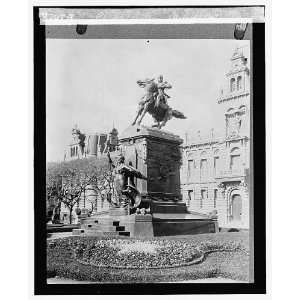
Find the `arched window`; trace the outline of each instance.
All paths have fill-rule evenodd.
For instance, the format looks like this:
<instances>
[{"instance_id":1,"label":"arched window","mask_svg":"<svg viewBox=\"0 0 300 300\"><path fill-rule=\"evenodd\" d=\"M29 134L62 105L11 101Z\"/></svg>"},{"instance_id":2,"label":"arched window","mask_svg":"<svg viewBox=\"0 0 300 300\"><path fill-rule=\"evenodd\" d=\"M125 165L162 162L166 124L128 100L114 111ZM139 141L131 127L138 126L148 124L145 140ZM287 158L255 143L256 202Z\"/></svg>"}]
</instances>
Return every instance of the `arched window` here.
<instances>
[{"instance_id":1,"label":"arched window","mask_svg":"<svg viewBox=\"0 0 300 300\"><path fill-rule=\"evenodd\" d=\"M240 113L244 114L246 111L246 106L245 105L241 105L239 108Z\"/></svg>"},{"instance_id":2,"label":"arched window","mask_svg":"<svg viewBox=\"0 0 300 300\"><path fill-rule=\"evenodd\" d=\"M241 90L242 88L242 78L243 77L239 76L237 78L237 90Z\"/></svg>"},{"instance_id":3,"label":"arched window","mask_svg":"<svg viewBox=\"0 0 300 300\"><path fill-rule=\"evenodd\" d=\"M235 155L240 154L240 149L237 147L233 147L235 148L232 148L230 152L232 154L230 155Z\"/></svg>"},{"instance_id":4,"label":"arched window","mask_svg":"<svg viewBox=\"0 0 300 300\"><path fill-rule=\"evenodd\" d=\"M206 151L202 151L200 155L202 157L206 157L207 156L207 152Z\"/></svg>"},{"instance_id":5,"label":"arched window","mask_svg":"<svg viewBox=\"0 0 300 300\"><path fill-rule=\"evenodd\" d=\"M235 91L235 78L231 78L230 81L230 90L231 92Z\"/></svg>"},{"instance_id":6,"label":"arched window","mask_svg":"<svg viewBox=\"0 0 300 300\"><path fill-rule=\"evenodd\" d=\"M227 111L227 115L232 114L234 112L234 108L229 108Z\"/></svg>"}]
</instances>

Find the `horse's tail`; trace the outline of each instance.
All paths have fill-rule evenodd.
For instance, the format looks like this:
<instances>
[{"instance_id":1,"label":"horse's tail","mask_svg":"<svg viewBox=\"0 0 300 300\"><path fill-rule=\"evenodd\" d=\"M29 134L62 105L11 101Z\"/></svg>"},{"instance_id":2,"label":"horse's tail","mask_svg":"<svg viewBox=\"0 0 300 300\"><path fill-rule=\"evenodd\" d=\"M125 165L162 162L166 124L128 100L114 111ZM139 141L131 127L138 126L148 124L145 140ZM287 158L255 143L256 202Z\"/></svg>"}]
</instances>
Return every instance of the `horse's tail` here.
<instances>
[{"instance_id":1,"label":"horse's tail","mask_svg":"<svg viewBox=\"0 0 300 300\"><path fill-rule=\"evenodd\" d=\"M181 112L177 110L172 110L172 116L176 118L182 119L186 119L186 116Z\"/></svg>"}]
</instances>

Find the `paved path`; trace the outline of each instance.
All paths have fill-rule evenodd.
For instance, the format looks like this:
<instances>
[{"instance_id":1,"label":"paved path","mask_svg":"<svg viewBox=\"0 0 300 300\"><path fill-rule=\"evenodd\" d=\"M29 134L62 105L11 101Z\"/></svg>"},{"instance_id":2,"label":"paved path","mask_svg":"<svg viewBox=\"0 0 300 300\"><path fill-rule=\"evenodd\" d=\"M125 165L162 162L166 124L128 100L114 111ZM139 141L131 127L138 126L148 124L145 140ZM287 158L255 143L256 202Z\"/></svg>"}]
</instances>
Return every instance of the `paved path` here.
<instances>
[{"instance_id":1,"label":"paved path","mask_svg":"<svg viewBox=\"0 0 300 300\"><path fill-rule=\"evenodd\" d=\"M208 279L203 279L191 280L176 282L168 282L171 283L248 283L245 281L240 281L224 278L206 278ZM48 278L47 281L48 284L101 284L101 282L97 282L81 281L74 280L61 278Z\"/></svg>"},{"instance_id":2,"label":"paved path","mask_svg":"<svg viewBox=\"0 0 300 300\"><path fill-rule=\"evenodd\" d=\"M61 233L57 232L59 233L51 233L51 236L48 238L46 239L49 240L60 238L64 238L67 237L72 236L72 232L59 232Z\"/></svg>"}]
</instances>

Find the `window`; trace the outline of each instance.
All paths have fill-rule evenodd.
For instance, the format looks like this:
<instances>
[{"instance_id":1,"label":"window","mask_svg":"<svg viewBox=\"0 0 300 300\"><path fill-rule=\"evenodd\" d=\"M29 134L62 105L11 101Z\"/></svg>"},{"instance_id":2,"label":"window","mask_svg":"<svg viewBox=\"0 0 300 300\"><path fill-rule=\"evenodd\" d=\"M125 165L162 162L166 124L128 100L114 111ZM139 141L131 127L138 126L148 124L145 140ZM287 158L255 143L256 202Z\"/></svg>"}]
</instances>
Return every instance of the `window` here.
<instances>
[{"instance_id":1,"label":"window","mask_svg":"<svg viewBox=\"0 0 300 300\"><path fill-rule=\"evenodd\" d=\"M188 193L187 206L190 206L190 202L194 199L194 191L192 190L188 190Z\"/></svg>"},{"instance_id":2,"label":"window","mask_svg":"<svg viewBox=\"0 0 300 300\"><path fill-rule=\"evenodd\" d=\"M233 149L232 149L230 157L230 170L234 172L235 171L239 171L241 168L241 161L240 152L239 148L235 148Z\"/></svg>"},{"instance_id":3,"label":"window","mask_svg":"<svg viewBox=\"0 0 300 300\"><path fill-rule=\"evenodd\" d=\"M237 90L241 90L242 88L242 77L240 76L238 76L237 81Z\"/></svg>"},{"instance_id":4,"label":"window","mask_svg":"<svg viewBox=\"0 0 300 300\"><path fill-rule=\"evenodd\" d=\"M208 174L207 161L207 159L201 159L200 164L200 175L201 179L206 179Z\"/></svg>"},{"instance_id":5,"label":"window","mask_svg":"<svg viewBox=\"0 0 300 300\"><path fill-rule=\"evenodd\" d=\"M218 196L218 189L214 189L214 208L216 208L216 204Z\"/></svg>"},{"instance_id":6,"label":"window","mask_svg":"<svg viewBox=\"0 0 300 300\"><path fill-rule=\"evenodd\" d=\"M187 173L187 177L190 178L192 173L192 169L194 168L194 160L188 160L188 164L187 169L188 167Z\"/></svg>"},{"instance_id":7,"label":"window","mask_svg":"<svg viewBox=\"0 0 300 300\"><path fill-rule=\"evenodd\" d=\"M200 208L203 208L204 199L208 198L207 197L207 190L205 189L201 189L201 193L200 204Z\"/></svg>"},{"instance_id":8,"label":"window","mask_svg":"<svg viewBox=\"0 0 300 300\"><path fill-rule=\"evenodd\" d=\"M219 168L220 170L219 166L219 163L220 159L219 161L219 156L215 156L214 159L214 175L218 175L219 173Z\"/></svg>"},{"instance_id":9,"label":"window","mask_svg":"<svg viewBox=\"0 0 300 300\"><path fill-rule=\"evenodd\" d=\"M235 91L235 78L231 78L230 81L230 90L231 92Z\"/></svg>"},{"instance_id":10,"label":"window","mask_svg":"<svg viewBox=\"0 0 300 300\"><path fill-rule=\"evenodd\" d=\"M238 170L240 166L240 155L231 155L230 165L230 169L233 170Z\"/></svg>"}]
</instances>

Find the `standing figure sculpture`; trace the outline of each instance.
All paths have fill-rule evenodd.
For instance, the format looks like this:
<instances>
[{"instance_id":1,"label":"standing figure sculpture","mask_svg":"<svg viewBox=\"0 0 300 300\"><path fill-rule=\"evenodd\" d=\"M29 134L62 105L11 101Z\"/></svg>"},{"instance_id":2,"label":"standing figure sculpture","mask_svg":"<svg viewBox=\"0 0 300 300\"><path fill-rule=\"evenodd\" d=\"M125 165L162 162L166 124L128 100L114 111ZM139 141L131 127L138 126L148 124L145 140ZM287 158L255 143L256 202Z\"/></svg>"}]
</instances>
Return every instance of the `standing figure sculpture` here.
<instances>
[{"instance_id":1,"label":"standing figure sculpture","mask_svg":"<svg viewBox=\"0 0 300 300\"><path fill-rule=\"evenodd\" d=\"M110 204L115 207L123 207L136 208L140 205L141 201L141 194L135 186L134 181L135 178L139 178L144 180L148 179L143 174L133 167L130 161L128 167L125 163L125 159L123 155L119 155L116 165L112 162L109 151L107 154L109 162L113 169L113 198Z\"/></svg>"},{"instance_id":2,"label":"standing figure sculpture","mask_svg":"<svg viewBox=\"0 0 300 300\"><path fill-rule=\"evenodd\" d=\"M78 142L79 146L80 146L81 154L85 153L84 152L85 143L86 135L80 131L80 128L79 130L76 124L72 130L72 135L74 140Z\"/></svg>"},{"instance_id":3,"label":"standing figure sculpture","mask_svg":"<svg viewBox=\"0 0 300 300\"><path fill-rule=\"evenodd\" d=\"M167 82L163 80L163 76L161 74L158 78L157 82L153 79L138 80L137 83L140 87L144 88L145 92L146 92L139 103L138 110L135 118L132 125L138 124L139 126L144 117L147 112L152 115L155 122L154 127L160 128L166 125L167 121L171 119L172 117L184 119L186 118L182 112L172 109L168 104L167 100L171 97L165 93L165 89L169 89L173 87Z\"/></svg>"}]
</instances>

